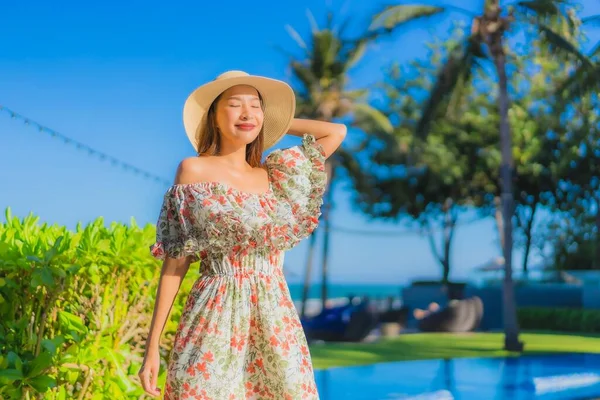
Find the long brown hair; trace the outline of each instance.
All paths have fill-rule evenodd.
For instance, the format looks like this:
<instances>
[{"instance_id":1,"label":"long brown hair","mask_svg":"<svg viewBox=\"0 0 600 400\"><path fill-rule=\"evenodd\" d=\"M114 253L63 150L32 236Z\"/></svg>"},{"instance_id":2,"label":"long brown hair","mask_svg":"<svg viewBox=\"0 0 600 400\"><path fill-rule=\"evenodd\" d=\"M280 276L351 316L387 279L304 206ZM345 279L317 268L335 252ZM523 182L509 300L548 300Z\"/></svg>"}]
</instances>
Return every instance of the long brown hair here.
<instances>
[{"instance_id":1,"label":"long brown hair","mask_svg":"<svg viewBox=\"0 0 600 400\"><path fill-rule=\"evenodd\" d=\"M198 155L206 154L211 155L219 155L221 150L221 137L217 128L216 117L216 107L222 95L221 93L213 102L210 107L206 117L206 125L203 135L199 135L202 127L203 126L199 125L196 134L198 144L197 149ZM264 119L263 125L256 139L246 146L246 160L251 167L262 167L261 161L262 157L264 140ZM259 92L259 97L261 108L264 113L264 105L262 97Z\"/></svg>"}]
</instances>

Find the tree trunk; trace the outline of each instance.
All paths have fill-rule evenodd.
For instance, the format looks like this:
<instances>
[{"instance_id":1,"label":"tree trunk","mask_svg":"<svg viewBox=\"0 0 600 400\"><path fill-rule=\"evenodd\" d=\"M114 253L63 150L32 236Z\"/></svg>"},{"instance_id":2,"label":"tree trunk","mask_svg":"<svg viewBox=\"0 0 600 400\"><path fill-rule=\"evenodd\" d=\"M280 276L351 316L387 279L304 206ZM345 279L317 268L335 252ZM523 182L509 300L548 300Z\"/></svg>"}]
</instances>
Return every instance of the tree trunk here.
<instances>
[{"instance_id":1,"label":"tree trunk","mask_svg":"<svg viewBox=\"0 0 600 400\"><path fill-rule=\"evenodd\" d=\"M528 273L528 263L530 252L532 240L532 231L533 225L538 203L537 200L531 205L531 215L524 228L525 232L526 240L524 252L523 269L523 274L526 276Z\"/></svg>"},{"instance_id":2,"label":"tree trunk","mask_svg":"<svg viewBox=\"0 0 600 400\"><path fill-rule=\"evenodd\" d=\"M449 282L450 264L448 259L445 259L443 263L442 262L443 274L442 283L444 284L448 284Z\"/></svg>"},{"instance_id":3,"label":"tree trunk","mask_svg":"<svg viewBox=\"0 0 600 400\"><path fill-rule=\"evenodd\" d=\"M516 312L516 305L512 275L512 251L513 243L512 232L513 198L512 180L513 176L513 168L511 136L508 115L509 103L506 70L506 60L503 47L501 30L490 35L490 50L493 56L499 79L498 105L500 116L500 141L502 161L500 175L502 185L502 193L501 198L502 202L504 233L504 244L503 248L505 272L503 295L503 309L505 340L505 350L514 351L522 351L523 343L519 341L519 329ZM493 1L497 6L498 0Z\"/></svg>"},{"instance_id":4,"label":"tree trunk","mask_svg":"<svg viewBox=\"0 0 600 400\"><path fill-rule=\"evenodd\" d=\"M329 161L327 164L328 179L327 188L327 192L325 196L323 207L323 225L324 229L323 236L322 280L321 296L322 308L324 311L328 297L328 270L329 248L330 230L331 210L333 206L333 185L335 177L336 167L333 160Z\"/></svg>"},{"instance_id":5,"label":"tree trunk","mask_svg":"<svg viewBox=\"0 0 600 400\"><path fill-rule=\"evenodd\" d=\"M596 196L596 216L595 220L596 230L595 256L593 262L593 269L600 269L600 196Z\"/></svg>"},{"instance_id":6,"label":"tree trunk","mask_svg":"<svg viewBox=\"0 0 600 400\"><path fill-rule=\"evenodd\" d=\"M304 318L306 310L306 304L310 287L310 281L312 273L313 260L314 256L314 252L316 245L317 232L316 231L311 234L309 242L309 248L306 261L304 281L301 301L301 305L300 318Z\"/></svg>"},{"instance_id":7,"label":"tree trunk","mask_svg":"<svg viewBox=\"0 0 600 400\"><path fill-rule=\"evenodd\" d=\"M443 262L442 264L443 268L443 281L446 285L449 281L450 267L450 253L453 235L455 229L455 225L456 221L452 214L452 202L450 199L445 216L444 227L444 233Z\"/></svg>"},{"instance_id":8,"label":"tree trunk","mask_svg":"<svg viewBox=\"0 0 600 400\"><path fill-rule=\"evenodd\" d=\"M494 203L495 207L494 216L498 233L499 240L500 244L500 251L504 252L504 247L505 242L504 233L504 224L503 220L502 201L500 197L496 196L494 199Z\"/></svg>"},{"instance_id":9,"label":"tree trunk","mask_svg":"<svg viewBox=\"0 0 600 400\"><path fill-rule=\"evenodd\" d=\"M442 243L442 250L441 255L436 245L433 231L430 224L425 220L421 225L427 229L427 235L432 254L440 264L442 268L442 283L447 284L449 281L449 276L451 268L451 263L450 259L452 242L456 224L456 217L452 214L453 208L452 200L448 200L444 214L444 219Z\"/></svg>"}]
</instances>

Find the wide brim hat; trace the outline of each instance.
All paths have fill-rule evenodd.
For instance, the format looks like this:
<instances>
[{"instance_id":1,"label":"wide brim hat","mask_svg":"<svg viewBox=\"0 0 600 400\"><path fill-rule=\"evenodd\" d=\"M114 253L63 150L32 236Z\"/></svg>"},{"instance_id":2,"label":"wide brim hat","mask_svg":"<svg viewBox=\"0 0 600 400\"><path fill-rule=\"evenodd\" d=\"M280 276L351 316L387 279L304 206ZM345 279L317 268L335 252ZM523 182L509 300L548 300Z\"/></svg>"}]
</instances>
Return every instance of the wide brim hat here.
<instances>
[{"instance_id":1,"label":"wide brim hat","mask_svg":"<svg viewBox=\"0 0 600 400\"><path fill-rule=\"evenodd\" d=\"M263 128L264 140L263 150L275 145L288 131L294 117L296 102L293 90L287 83L275 79L252 75L242 71L229 71L219 75L216 79L197 88L188 96L183 109L183 120L186 133L194 148L198 150L199 139L205 132L207 125L207 116L210 106L218 96L231 87L238 85L248 85L254 87L259 93L262 99L264 112Z\"/></svg>"}]
</instances>

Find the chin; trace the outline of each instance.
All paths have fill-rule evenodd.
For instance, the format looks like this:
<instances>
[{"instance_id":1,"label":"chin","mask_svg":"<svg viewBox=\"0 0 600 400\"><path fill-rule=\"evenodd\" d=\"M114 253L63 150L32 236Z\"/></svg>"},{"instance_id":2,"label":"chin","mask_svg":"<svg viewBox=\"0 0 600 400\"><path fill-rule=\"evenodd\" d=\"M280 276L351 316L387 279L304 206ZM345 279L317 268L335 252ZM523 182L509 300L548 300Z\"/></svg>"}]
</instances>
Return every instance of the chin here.
<instances>
[{"instance_id":1,"label":"chin","mask_svg":"<svg viewBox=\"0 0 600 400\"><path fill-rule=\"evenodd\" d=\"M253 142L258 138L259 134L259 132L255 133L250 133L238 136L240 137L238 138L246 144L249 144Z\"/></svg>"}]
</instances>

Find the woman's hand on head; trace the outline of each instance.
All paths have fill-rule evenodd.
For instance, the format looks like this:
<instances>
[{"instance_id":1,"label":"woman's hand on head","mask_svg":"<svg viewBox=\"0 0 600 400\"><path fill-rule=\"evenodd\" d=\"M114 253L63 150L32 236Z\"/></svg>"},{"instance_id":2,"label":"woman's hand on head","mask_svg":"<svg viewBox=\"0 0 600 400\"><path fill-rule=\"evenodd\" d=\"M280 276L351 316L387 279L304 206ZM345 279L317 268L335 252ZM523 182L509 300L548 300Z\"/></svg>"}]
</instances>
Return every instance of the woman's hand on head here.
<instances>
[{"instance_id":1,"label":"woman's hand on head","mask_svg":"<svg viewBox=\"0 0 600 400\"><path fill-rule=\"evenodd\" d=\"M336 123L317 120L294 118L288 132L290 134L301 137L306 133L313 135L318 143L322 146L326 159L330 156L338 149L345 138L347 133L347 127L343 124Z\"/></svg>"}]
</instances>

